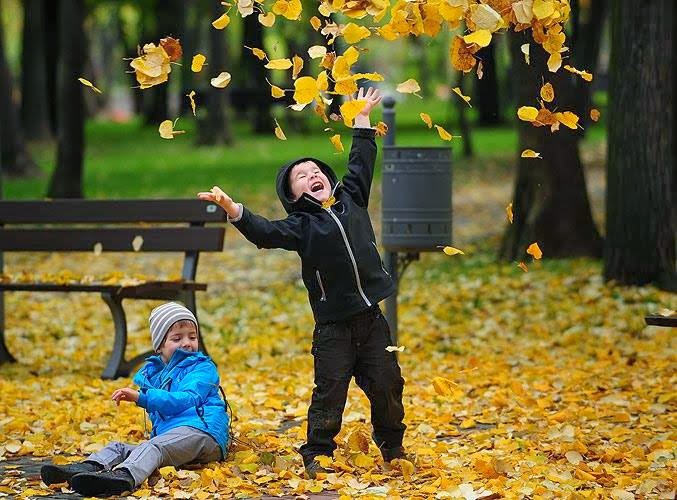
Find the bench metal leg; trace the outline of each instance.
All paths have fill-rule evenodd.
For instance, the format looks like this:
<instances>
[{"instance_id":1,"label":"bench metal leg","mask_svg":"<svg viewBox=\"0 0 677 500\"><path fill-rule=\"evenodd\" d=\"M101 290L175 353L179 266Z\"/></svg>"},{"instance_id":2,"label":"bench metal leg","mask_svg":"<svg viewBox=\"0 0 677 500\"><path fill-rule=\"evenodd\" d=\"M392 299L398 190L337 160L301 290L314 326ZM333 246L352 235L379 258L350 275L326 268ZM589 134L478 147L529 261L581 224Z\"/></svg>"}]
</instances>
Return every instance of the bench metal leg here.
<instances>
[{"instance_id":1,"label":"bench metal leg","mask_svg":"<svg viewBox=\"0 0 677 500\"><path fill-rule=\"evenodd\" d=\"M112 352L107 365L102 374L102 379L112 379L129 376L133 368L147 357L152 352L147 352L140 354L128 361L125 358L125 354L127 342L127 328L126 317L122 304L122 299L109 293L101 293L102 297L111 311L114 323L115 331L115 338Z\"/></svg>"},{"instance_id":2,"label":"bench metal leg","mask_svg":"<svg viewBox=\"0 0 677 500\"><path fill-rule=\"evenodd\" d=\"M0 292L0 364L7 362L16 362L16 360L10 353L6 346L5 341L5 326L4 319L5 321L4 308L4 292ZM1 261L0 263L0 270L1 268Z\"/></svg>"}]
</instances>

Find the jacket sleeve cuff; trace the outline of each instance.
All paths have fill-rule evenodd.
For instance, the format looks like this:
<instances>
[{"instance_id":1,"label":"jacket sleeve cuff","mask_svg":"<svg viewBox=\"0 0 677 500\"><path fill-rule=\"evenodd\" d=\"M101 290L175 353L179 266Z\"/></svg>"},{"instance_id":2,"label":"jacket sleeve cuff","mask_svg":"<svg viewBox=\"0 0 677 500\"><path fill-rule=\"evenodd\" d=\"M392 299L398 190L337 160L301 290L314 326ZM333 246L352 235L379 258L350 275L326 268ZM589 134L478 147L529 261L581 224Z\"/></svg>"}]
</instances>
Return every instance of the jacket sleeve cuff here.
<instances>
[{"instance_id":1,"label":"jacket sleeve cuff","mask_svg":"<svg viewBox=\"0 0 677 500\"><path fill-rule=\"evenodd\" d=\"M145 409L147 408L147 396L145 392L144 392L139 391L139 396L137 402L136 401L137 406L141 407Z\"/></svg>"},{"instance_id":2,"label":"jacket sleeve cuff","mask_svg":"<svg viewBox=\"0 0 677 500\"><path fill-rule=\"evenodd\" d=\"M353 131L353 137L370 138L374 138L377 131L373 128L354 128Z\"/></svg>"},{"instance_id":3,"label":"jacket sleeve cuff","mask_svg":"<svg viewBox=\"0 0 677 500\"><path fill-rule=\"evenodd\" d=\"M243 213L243 207L242 203L237 203L238 207L238 214L236 217L232 218L229 216L227 216L227 221L231 223L233 222L237 222L241 220Z\"/></svg>"}]
</instances>

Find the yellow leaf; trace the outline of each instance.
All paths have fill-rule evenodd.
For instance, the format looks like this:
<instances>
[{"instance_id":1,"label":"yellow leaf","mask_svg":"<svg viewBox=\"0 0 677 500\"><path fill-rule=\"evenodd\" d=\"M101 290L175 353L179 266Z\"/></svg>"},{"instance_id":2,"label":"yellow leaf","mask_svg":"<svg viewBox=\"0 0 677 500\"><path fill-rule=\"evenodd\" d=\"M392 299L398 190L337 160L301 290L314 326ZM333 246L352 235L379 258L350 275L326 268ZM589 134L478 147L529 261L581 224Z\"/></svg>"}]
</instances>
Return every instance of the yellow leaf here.
<instances>
[{"instance_id":1,"label":"yellow leaf","mask_svg":"<svg viewBox=\"0 0 677 500\"><path fill-rule=\"evenodd\" d=\"M349 449L354 452L361 452L366 455L369 451L369 437L361 428L357 428L352 432L348 435L347 444Z\"/></svg>"},{"instance_id":2,"label":"yellow leaf","mask_svg":"<svg viewBox=\"0 0 677 500\"><path fill-rule=\"evenodd\" d=\"M332 465L333 461L331 457L323 455L322 455L315 456L316 461L317 460L321 467L326 468L330 467Z\"/></svg>"},{"instance_id":3,"label":"yellow leaf","mask_svg":"<svg viewBox=\"0 0 677 500\"><path fill-rule=\"evenodd\" d=\"M103 247L102 243L98 242L93 246L93 251L94 255L98 256L101 255L102 251L103 251Z\"/></svg>"},{"instance_id":4,"label":"yellow leaf","mask_svg":"<svg viewBox=\"0 0 677 500\"><path fill-rule=\"evenodd\" d=\"M143 54L130 62L130 66L134 69L136 78L140 85L140 89L146 89L159 84L166 82L171 71L171 61L169 56L162 46L156 46L152 43L143 45Z\"/></svg>"},{"instance_id":5,"label":"yellow leaf","mask_svg":"<svg viewBox=\"0 0 677 500\"><path fill-rule=\"evenodd\" d=\"M540 95L544 102L551 102L553 101L555 96L554 91L552 84L548 82L543 85L540 90Z\"/></svg>"},{"instance_id":6,"label":"yellow leaf","mask_svg":"<svg viewBox=\"0 0 677 500\"><path fill-rule=\"evenodd\" d=\"M522 151L521 156L523 158L541 158L540 153L533 151L535 150L529 149L524 149L526 150Z\"/></svg>"},{"instance_id":7,"label":"yellow leaf","mask_svg":"<svg viewBox=\"0 0 677 500\"><path fill-rule=\"evenodd\" d=\"M513 11L516 19L518 23L523 24L530 24L533 17L533 0L521 0L517 1L513 1L512 6Z\"/></svg>"},{"instance_id":8,"label":"yellow leaf","mask_svg":"<svg viewBox=\"0 0 677 500\"><path fill-rule=\"evenodd\" d=\"M352 76L356 80L361 79L365 79L373 81L382 81L384 80L383 76L378 73L372 72L370 73L357 73Z\"/></svg>"},{"instance_id":9,"label":"yellow leaf","mask_svg":"<svg viewBox=\"0 0 677 500\"><path fill-rule=\"evenodd\" d=\"M351 127L354 119L362 110L366 104L366 100L353 100L343 103L340 108L341 115L346 126Z\"/></svg>"},{"instance_id":10,"label":"yellow leaf","mask_svg":"<svg viewBox=\"0 0 677 500\"><path fill-rule=\"evenodd\" d=\"M318 45L314 45L309 48L307 52L311 58L312 59L320 58L325 56L327 52L327 50L325 46Z\"/></svg>"},{"instance_id":11,"label":"yellow leaf","mask_svg":"<svg viewBox=\"0 0 677 500\"><path fill-rule=\"evenodd\" d=\"M227 13L224 13L218 18L212 22L212 26L216 29L221 30L225 28L229 25L230 21L230 18Z\"/></svg>"},{"instance_id":12,"label":"yellow leaf","mask_svg":"<svg viewBox=\"0 0 677 500\"><path fill-rule=\"evenodd\" d=\"M15 454L19 452L21 450L22 444L21 442L17 440L7 442L4 446L6 451L10 453Z\"/></svg>"},{"instance_id":13,"label":"yellow leaf","mask_svg":"<svg viewBox=\"0 0 677 500\"><path fill-rule=\"evenodd\" d=\"M595 108L592 108L590 111L590 117L593 122L597 122L599 119L601 115L600 111Z\"/></svg>"},{"instance_id":14,"label":"yellow leaf","mask_svg":"<svg viewBox=\"0 0 677 500\"><path fill-rule=\"evenodd\" d=\"M326 91L328 88L328 76L326 72L327 71L322 71L318 76L316 82L317 89L320 91Z\"/></svg>"},{"instance_id":15,"label":"yellow leaf","mask_svg":"<svg viewBox=\"0 0 677 500\"><path fill-rule=\"evenodd\" d=\"M465 255L463 251L454 247L450 246L443 246L443 251L446 255L451 256L456 255L458 254Z\"/></svg>"},{"instance_id":16,"label":"yellow leaf","mask_svg":"<svg viewBox=\"0 0 677 500\"><path fill-rule=\"evenodd\" d=\"M319 91L317 87L317 83L315 79L309 76L305 76L297 79L294 83L295 90L293 98L297 104L307 104L311 102L319 96Z\"/></svg>"},{"instance_id":17,"label":"yellow leaf","mask_svg":"<svg viewBox=\"0 0 677 500\"><path fill-rule=\"evenodd\" d=\"M533 256L537 260L542 258L542 252L537 242L533 242L535 243L530 244L526 251L526 253Z\"/></svg>"},{"instance_id":18,"label":"yellow leaf","mask_svg":"<svg viewBox=\"0 0 677 500\"><path fill-rule=\"evenodd\" d=\"M397 85L396 90L401 93L415 93L420 91L421 89L417 81L413 79L409 79Z\"/></svg>"},{"instance_id":19,"label":"yellow leaf","mask_svg":"<svg viewBox=\"0 0 677 500\"><path fill-rule=\"evenodd\" d=\"M386 135L388 131L388 127L387 124L382 121L379 121L376 126L376 136L382 137Z\"/></svg>"},{"instance_id":20,"label":"yellow leaf","mask_svg":"<svg viewBox=\"0 0 677 500\"><path fill-rule=\"evenodd\" d=\"M481 47L485 47L489 45L491 41L492 37L491 31L484 29L480 29L462 37L464 41L467 45L475 44Z\"/></svg>"},{"instance_id":21,"label":"yellow leaf","mask_svg":"<svg viewBox=\"0 0 677 500\"><path fill-rule=\"evenodd\" d=\"M280 98L284 96L285 95L285 91L281 88L274 85L272 85L271 88L271 93L272 97L276 98Z\"/></svg>"},{"instance_id":22,"label":"yellow leaf","mask_svg":"<svg viewBox=\"0 0 677 500\"><path fill-rule=\"evenodd\" d=\"M136 252L140 251L143 245L144 241L143 237L140 235L136 235L134 239L132 241L132 247L135 252ZM176 133L178 132L173 132Z\"/></svg>"},{"instance_id":23,"label":"yellow leaf","mask_svg":"<svg viewBox=\"0 0 677 500\"><path fill-rule=\"evenodd\" d=\"M195 117L196 114L196 103L194 99L195 94L196 95L195 91L191 90L189 94L186 95L188 98L191 106L192 112Z\"/></svg>"},{"instance_id":24,"label":"yellow leaf","mask_svg":"<svg viewBox=\"0 0 677 500\"><path fill-rule=\"evenodd\" d=\"M302 69L304 64L303 59L298 56L299 55L294 55L293 58L293 62L292 79L294 79L295 80Z\"/></svg>"},{"instance_id":25,"label":"yellow leaf","mask_svg":"<svg viewBox=\"0 0 677 500\"><path fill-rule=\"evenodd\" d=\"M391 461L392 465L400 469L401 472L405 481L409 482L415 470L413 463L408 460L404 459L395 459Z\"/></svg>"},{"instance_id":26,"label":"yellow leaf","mask_svg":"<svg viewBox=\"0 0 677 500\"><path fill-rule=\"evenodd\" d=\"M276 137L281 140L287 140L285 135L278 122L276 118L275 121L276 126L274 132Z\"/></svg>"},{"instance_id":27,"label":"yellow leaf","mask_svg":"<svg viewBox=\"0 0 677 500\"><path fill-rule=\"evenodd\" d=\"M424 123L428 126L429 130L433 126L431 117L427 114L422 112L420 113L420 117Z\"/></svg>"},{"instance_id":28,"label":"yellow leaf","mask_svg":"<svg viewBox=\"0 0 677 500\"><path fill-rule=\"evenodd\" d=\"M251 48L250 50L252 51L253 55L257 57L259 60L263 60L267 58L267 56L265 52L261 49L257 48Z\"/></svg>"},{"instance_id":29,"label":"yellow leaf","mask_svg":"<svg viewBox=\"0 0 677 500\"><path fill-rule=\"evenodd\" d=\"M561 123L569 128L574 130L577 129L579 118L576 114L570 111L566 111L564 112L560 112L554 113L555 118Z\"/></svg>"},{"instance_id":30,"label":"yellow leaf","mask_svg":"<svg viewBox=\"0 0 677 500\"><path fill-rule=\"evenodd\" d=\"M404 352L405 348L405 346L388 346L384 349L388 352L396 352L394 351L400 352Z\"/></svg>"},{"instance_id":31,"label":"yellow leaf","mask_svg":"<svg viewBox=\"0 0 677 500\"><path fill-rule=\"evenodd\" d=\"M512 206L513 208L513 204L511 201L506 207L506 215L508 219L511 224L513 223L513 211Z\"/></svg>"},{"instance_id":32,"label":"yellow leaf","mask_svg":"<svg viewBox=\"0 0 677 500\"><path fill-rule=\"evenodd\" d=\"M336 152L340 153L344 152L344 147L341 141L341 139L340 134L336 134L331 137L330 136L330 141L334 147L336 151Z\"/></svg>"},{"instance_id":33,"label":"yellow leaf","mask_svg":"<svg viewBox=\"0 0 677 500\"><path fill-rule=\"evenodd\" d=\"M438 125L434 125L435 129L436 128L441 139L447 141L451 141L452 139L452 135L442 127Z\"/></svg>"},{"instance_id":34,"label":"yellow leaf","mask_svg":"<svg viewBox=\"0 0 677 500\"><path fill-rule=\"evenodd\" d=\"M526 264L523 262L519 262L517 266L525 272L528 272L528 268Z\"/></svg>"},{"instance_id":35,"label":"yellow leaf","mask_svg":"<svg viewBox=\"0 0 677 500\"><path fill-rule=\"evenodd\" d=\"M369 37L371 33L369 29L363 26L356 25L355 23L348 23L345 28L343 32L343 36L347 44L352 44L357 43L362 40Z\"/></svg>"},{"instance_id":36,"label":"yellow leaf","mask_svg":"<svg viewBox=\"0 0 677 500\"><path fill-rule=\"evenodd\" d=\"M478 30L487 30L494 33L501 25L502 20L500 14L487 4L475 4L470 7L470 18Z\"/></svg>"},{"instance_id":37,"label":"yellow leaf","mask_svg":"<svg viewBox=\"0 0 677 500\"><path fill-rule=\"evenodd\" d=\"M564 65L563 68L568 71L575 74L579 75L584 80L588 82L592 81L594 76L590 73L586 71L579 70L569 65Z\"/></svg>"},{"instance_id":38,"label":"yellow leaf","mask_svg":"<svg viewBox=\"0 0 677 500\"><path fill-rule=\"evenodd\" d=\"M454 387L456 384L450 380L442 377L435 377L432 381L433 388L438 395L446 396L454 394Z\"/></svg>"},{"instance_id":39,"label":"yellow leaf","mask_svg":"<svg viewBox=\"0 0 677 500\"><path fill-rule=\"evenodd\" d=\"M372 468L375 464L375 459L363 453L359 453L354 457L353 462L357 467L368 468Z\"/></svg>"},{"instance_id":40,"label":"yellow leaf","mask_svg":"<svg viewBox=\"0 0 677 500\"><path fill-rule=\"evenodd\" d=\"M175 134L176 135L185 133L185 131L175 131L174 129L175 123L170 120L164 120L159 126L159 133L162 138L167 139L173 139Z\"/></svg>"},{"instance_id":41,"label":"yellow leaf","mask_svg":"<svg viewBox=\"0 0 677 500\"><path fill-rule=\"evenodd\" d=\"M553 0L534 0L532 10L535 17L539 20L544 19L553 15L555 11L555 6Z\"/></svg>"},{"instance_id":42,"label":"yellow leaf","mask_svg":"<svg viewBox=\"0 0 677 500\"><path fill-rule=\"evenodd\" d=\"M275 14L272 12L268 12L267 14L263 15L264 14L259 14L258 16L258 20L260 24L266 27L271 27L275 24L276 18Z\"/></svg>"},{"instance_id":43,"label":"yellow leaf","mask_svg":"<svg viewBox=\"0 0 677 500\"><path fill-rule=\"evenodd\" d=\"M213 87L220 88L224 88L231 82L231 77L230 73L226 72L222 72L216 77L211 79L210 82Z\"/></svg>"},{"instance_id":44,"label":"yellow leaf","mask_svg":"<svg viewBox=\"0 0 677 500\"><path fill-rule=\"evenodd\" d=\"M471 107L473 106L470 103L471 98L468 96L463 95L462 91L461 91L460 87L455 87L451 90L458 95Z\"/></svg>"},{"instance_id":45,"label":"yellow leaf","mask_svg":"<svg viewBox=\"0 0 677 500\"><path fill-rule=\"evenodd\" d=\"M103 92L96 87L88 80L81 77L79 77L78 80L79 82L88 87L89 87L97 93L101 94Z\"/></svg>"},{"instance_id":46,"label":"yellow leaf","mask_svg":"<svg viewBox=\"0 0 677 500\"><path fill-rule=\"evenodd\" d=\"M517 111L518 119L525 121L532 122L536 119L538 115L538 111L535 107L527 106L521 106Z\"/></svg>"},{"instance_id":47,"label":"yellow leaf","mask_svg":"<svg viewBox=\"0 0 677 500\"><path fill-rule=\"evenodd\" d=\"M321 21L317 16L313 16L309 21L314 30L317 31L321 26Z\"/></svg>"},{"instance_id":48,"label":"yellow leaf","mask_svg":"<svg viewBox=\"0 0 677 500\"><path fill-rule=\"evenodd\" d=\"M550 72L556 72L561 67L562 61L562 57L559 52L555 52L550 55L547 62L547 65Z\"/></svg>"},{"instance_id":49,"label":"yellow leaf","mask_svg":"<svg viewBox=\"0 0 677 500\"><path fill-rule=\"evenodd\" d=\"M524 54L525 62L530 65L530 44L526 43L520 46L520 51Z\"/></svg>"},{"instance_id":50,"label":"yellow leaf","mask_svg":"<svg viewBox=\"0 0 677 500\"><path fill-rule=\"evenodd\" d=\"M196 73L201 71L206 61L206 57L202 54L199 54L199 53L192 57L191 70Z\"/></svg>"},{"instance_id":51,"label":"yellow leaf","mask_svg":"<svg viewBox=\"0 0 677 500\"><path fill-rule=\"evenodd\" d=\"M287 58L278 59L270 60L265 66L265 68L269 69L282 70L286 70L292 67L293 64L291 60Z\"/></svg>"}]
</instances>

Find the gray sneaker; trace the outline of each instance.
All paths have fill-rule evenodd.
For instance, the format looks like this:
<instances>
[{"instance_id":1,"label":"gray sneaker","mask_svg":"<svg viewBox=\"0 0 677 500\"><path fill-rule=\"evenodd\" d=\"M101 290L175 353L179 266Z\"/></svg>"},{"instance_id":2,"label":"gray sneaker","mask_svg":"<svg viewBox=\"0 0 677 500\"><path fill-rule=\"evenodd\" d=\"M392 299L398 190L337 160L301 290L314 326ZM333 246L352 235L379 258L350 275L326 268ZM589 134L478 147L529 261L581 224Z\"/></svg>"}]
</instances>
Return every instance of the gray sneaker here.
<instances>
[{"instance_id":1,"label":"gray sneaker","mask_svg":"<svg viewBox=\"0 0 677 500\"><path fill-rule=\"evenodd\" d=\"M135 488L135 481L129 471L123 468L119 468L111 471L96 473L84 473L74 476L71 483L73 490L84 496L99 496L120 495L127 491L132 492Z\"/></svg>"},{"instance_id":2,"label":"gray sneaker","mask_svg":"<svg viewBox=\"0 0 677 500\"><path fill-rule=\"evenodd\" d=\"M82 462L63 465L57 465L49 464L41 467L40 472L42 481L47 485L66 482L70 483L73 476L82 473L93 473L101 471L104 467L99 464L94 462L86 461Z\"/></svg>"}]
</instances>

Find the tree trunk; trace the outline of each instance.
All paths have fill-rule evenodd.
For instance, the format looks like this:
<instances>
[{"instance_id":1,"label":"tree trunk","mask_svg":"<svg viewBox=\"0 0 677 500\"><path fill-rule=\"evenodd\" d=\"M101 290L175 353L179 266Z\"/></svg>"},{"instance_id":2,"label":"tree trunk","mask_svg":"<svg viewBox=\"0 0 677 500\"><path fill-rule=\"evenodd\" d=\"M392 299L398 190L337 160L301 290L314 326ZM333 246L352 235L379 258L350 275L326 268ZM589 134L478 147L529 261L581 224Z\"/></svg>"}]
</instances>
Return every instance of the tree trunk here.
<instances>
[{"instance_id":1,"label":"tree trunk","mask_svg":"<svg viewBox=\"0 0 677 500\"><path fill-rule=\"evenodd\" d=\"M229 87L223 89L205 85L205 104L202 108L207 110L206 119L199 121L199 132L198 143L207 145L232 144L232 133L230 125L227 119L230 92ZM210 72L216 76L221 72L227 70L228 57L224 34L220 30L210 29L208 34L209 46L208 60L210 64ZM214 19L223 14L223 7L217 2L211 2L211 13Z\"/></svg>"},{"instance_id":2,"label":"tree trunk","mask_svg":"<svg viewBox=\"0 0 677 500\"><path fill-rule=\"evenodd\" d=\"M59 20L61 34L58 79L58 140L57 163L51 178L48 193L49 198L83 198L82 182L84 146L84 112L83 87L76 78L82 73L85 62L84 9L84 0L61 0L61 8Z\"/></svg>"},{"instance_id":3,"label":"tree trunk","mask_svg":"<svg viewBox=\"0 0 677 500\"><path fill-rule=\"evenodd\" d=\"M609 128L607 174L607 204L606 209L607 231L604 273L605 279L625 284L642 285L653 281L676 292L675 265L675 232L677 228L677 210L675 206L677 189L673 153L674 143L673 78L672 69L673 53L674 5L673 0L648 0L638 9L629 13L624 2L613 2L611 10L611 39Z\"/></svg>"},{"instance_id":4,"label":"tree trunk","mask_svg":"<svg viewBox=\"0 0 677 500\"><path fill-rule=\"evenodd\" d=\"M5 57L4 40L4 30L0 21L0 122L2 126L0 130L0 161L4 175L22 177L36 175L40 172L28 152L19 122L19 113L17 104L13 98L14 92L13 80Z\"/></svg>"},{"instance_id":5,"label":"tree trunk","mask_svg":"<svg viewBox=\"0 0 677 500\"><path fill-rule=\"evenodd\" d=\"M21 68L22 72L21 82L22 88L21 119L22 127L28 140L42 140L51 138L51 132L48 113L47 82L45 35L44 2L40 0L24 0L24 22L22 40L23 45L21 54L22 64Z\"/></svg>"},{"instance_id":6,"label":"tree trunk","mask_svg":"<svg viewBox=\"0 0 677 500\"><path fill-rule=\"evenodd\" d=\"M48 109L48 114L52 137L56 135L58 127L57 119L58 93L57 86L58 74L59 46L61 38L59 32L59 13L61 9L60 5L62 0L55 0L42 3L45 13L45 36L44 38L46 63L46 82Z\"/></svg>"},{"instance_id":7,"label":"tree trunk","mask_svg":"<svg viewBox=\"0 0 677 500\"><path fill-rule=\"evenodd\" d=\"M475 83L477 90L477 105L479 114L478 123L481 126L493 126L502 123L502 119L500 107L498 79L496 57L496 40L495 42L477 52L477 57L482 61L483 75L483 79L477 79Z\"/></svg>"},{"instance_id":8,"label":"tree trunk","mask_svg":"<svg viewBox=\"0 0 677 500\"><path fill-rule=\"evenodd\" d=\"M527 257L524 250L536 240L547 257L601 256L602 241L592 219L586 188L584 174L578 151L580 135L578 131L561 126L559 131L552 133L549 127L535 127L530 123L520 121L518 125L519 139L518 170L513 199L514 223L508 226L501 245L500 257L507 260L521 260ZM574 98L570 73L562 70L556 73L549 73L546 63L547 55L541 47L532 41L530 32L509 34L512 55L515 92L518 105L533 105L539 97L539 90L543 81L552 83L556 93L555 101L549 104L549 109L568 110L572 108ZM519 46L528 41L531 49L531 64L526 66ZM520 154L526 147L540 153L543 159L520 158Z\"/></svg>"},{"instance_id":9,"label":"tree trunk","mask_svg":"<svg viewBox=\"0 0 677 500\"><path fill-rule=\"evenodd\" d=\"M240 87L249 98L246 112L250 115L255 133L262 134L270 134L272 127L271 111L272 99L269 86L266 82L267 71L261 61L254 57L249 49L244 48L244 46L251 47L263 48L263 26L259 23L256 15L251 15L244 18L244 26L243 45L240 56L240 67L244 70L239 81Z\"/></svg>"}]
</instances>

